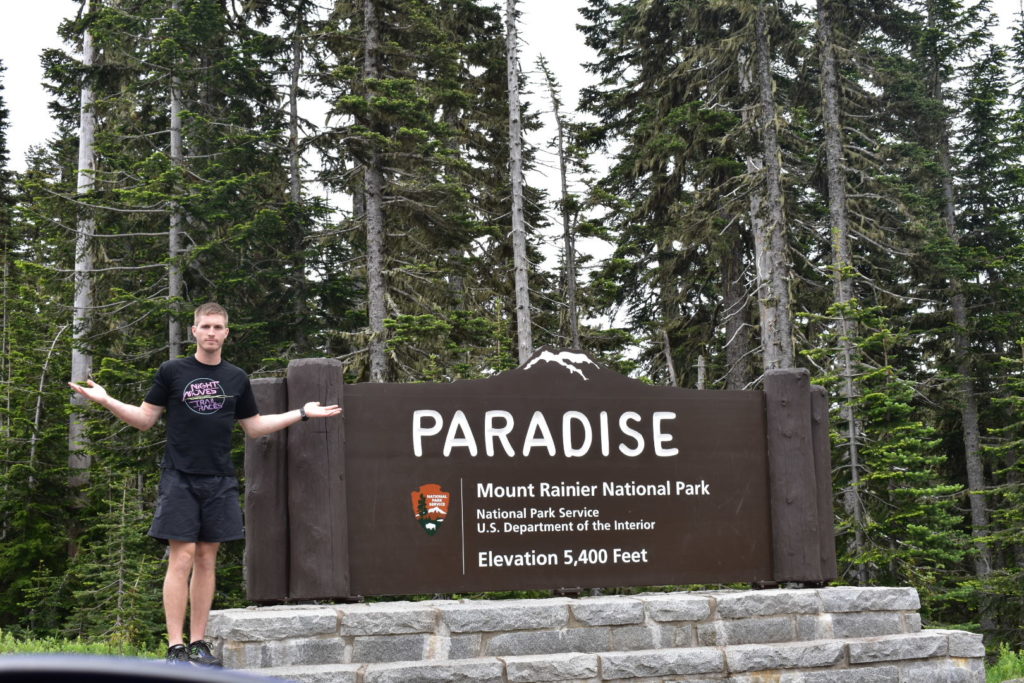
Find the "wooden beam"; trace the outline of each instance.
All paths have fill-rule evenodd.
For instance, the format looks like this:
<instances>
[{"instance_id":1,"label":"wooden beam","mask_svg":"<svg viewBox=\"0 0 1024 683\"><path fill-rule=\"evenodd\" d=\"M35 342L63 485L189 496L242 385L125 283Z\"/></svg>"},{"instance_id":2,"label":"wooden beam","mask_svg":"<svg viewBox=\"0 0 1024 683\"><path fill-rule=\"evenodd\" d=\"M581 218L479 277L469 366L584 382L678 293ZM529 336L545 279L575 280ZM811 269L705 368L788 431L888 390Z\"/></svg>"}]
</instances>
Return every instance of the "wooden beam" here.
<instances>
[{"instance_id":1,"label":"wooden beam","mask_svg":"<svg viewBox=\"0 0 1024 683\"><path fill-rule=\"evenodd\" d=\"M255 439L246 438L244 464L245 492L246 542L244 553L244 570L247 599L257 602L284 601L288 595L288 507L286 435L281 431ZM265 415L286 412L287 396L284 378L252 379L252 386L260 412Z\"/></svg>"},{"instance_id":2,"label":"wooden beam","mask_svg":"<svg viewBox=\"0 0 1024 683\"><path fill-rule=\"evenodd\" d=\"M831 452L831 444L829 432L829 398L826 390L820 386L811 386L812 440L814 457L817 499L820 563L823 581L831 581L837 578L838 572L835 545Z\"/></svg>"},{"instance_id":3,"label":"wooden beam","mask_svg":"<svg viewBox=\"0 0 1024 683\"><path fill-rule=\"evenodd\" d=\"M289 597L296 599L337 598L349 596L348 530L344 443L344 418L315 419L295 424L287 430L290 548ZM295 410L310 401L318 401L324 405L343 404L344 381L341 363L332 359L301 359L290 362L288 368L288 410Z\"/></svg>"},{"instance_id":4,"label":"wooden beam","mask_svg":"<svg viewBox=\"0 0 1024 683\"><path fill-rule=\"evenodd\" d=\"M816 582L822 579L821 568L816 475L812 445L811 408L809 373L804 369L782 369L766 371L764 382L772 528L773 568L774 580L780 582Z\"/></svg>"}]
</instances>

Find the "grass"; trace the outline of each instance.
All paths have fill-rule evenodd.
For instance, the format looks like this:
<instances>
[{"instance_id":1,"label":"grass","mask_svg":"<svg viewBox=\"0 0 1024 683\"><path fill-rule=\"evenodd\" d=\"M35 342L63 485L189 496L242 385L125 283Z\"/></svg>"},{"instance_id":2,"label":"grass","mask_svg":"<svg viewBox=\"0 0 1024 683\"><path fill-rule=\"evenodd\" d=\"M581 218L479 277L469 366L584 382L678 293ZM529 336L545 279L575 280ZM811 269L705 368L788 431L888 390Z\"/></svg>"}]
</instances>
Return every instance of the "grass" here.
<instances>
[{"instance_id":1,"label":"grass","mask_svg":"<svg viewBox=\"0 0 1024 683\"><path fill-rule=\"evenodd\" d=\"M84 654L125 657L158 658L164 656L162 651L149 650L127 643L95 641L86 641L79 639L72 640L50 637L21 639L0 630L0 655L17 654Z\"/></svg>"},{"instance_id":2,"label":"grass","mask_svg":"<svg viewBox=\"0 0 1024 683\"><path fill-rule=\"evenodd\" d=\"M998 683L1016 678L1024 678L1024 653L1012 651L1005 645L1001 645L998 658L995 663L986 667L986 683Z\"/></svg>"}]
</instances>

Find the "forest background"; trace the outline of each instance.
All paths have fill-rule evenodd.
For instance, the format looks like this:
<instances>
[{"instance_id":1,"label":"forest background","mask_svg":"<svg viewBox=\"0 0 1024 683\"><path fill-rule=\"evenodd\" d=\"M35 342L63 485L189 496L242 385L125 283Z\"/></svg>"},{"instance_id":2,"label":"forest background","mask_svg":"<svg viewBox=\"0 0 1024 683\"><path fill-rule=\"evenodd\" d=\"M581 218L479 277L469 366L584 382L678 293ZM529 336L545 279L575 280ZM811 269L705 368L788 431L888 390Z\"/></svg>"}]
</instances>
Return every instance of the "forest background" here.
<instances>
[{"instance_id":1,"label":"forest background","mask_svg":"<svg viewBox=\"0 0 1024 683\"><path fill-rule=\"evenodd\" d=\"M342 360L348 381L440 381L484 377L515 366L539 344L581 348L621 371L653 383L712 389L757 388L765 369L802 366L831 393L836 530L842 583L917 587L926 623L982 630L990 641L1022 646L1024 617L1024 417L1024 231L1024 17L1019 10L1005 39L993 37L994 10L986 0L585 0L578 29L594 53L578 102L564 103L556 72L542 63L521 68L513 0L94 0L60 27L65 46L42 55L57 132L31 149L23 170L11 170L7 139L9 101L0 105L0 629L28 635L79 635L140 644L161 640L162 548L146 537L164 434L129 429L101 410L71 402L65 381L92 376L125 401L141 400L160 361L187 353L192 305L217 299L233 314L229 358L258 377L280 374L292 357L327 356ZM244 604L241 547L231 547L218 585L217 608ZM527 182L543 159L555 159L553 188ZM538 146L521 142L545 120L558 135Z\"/></svg>"}]
</instances>

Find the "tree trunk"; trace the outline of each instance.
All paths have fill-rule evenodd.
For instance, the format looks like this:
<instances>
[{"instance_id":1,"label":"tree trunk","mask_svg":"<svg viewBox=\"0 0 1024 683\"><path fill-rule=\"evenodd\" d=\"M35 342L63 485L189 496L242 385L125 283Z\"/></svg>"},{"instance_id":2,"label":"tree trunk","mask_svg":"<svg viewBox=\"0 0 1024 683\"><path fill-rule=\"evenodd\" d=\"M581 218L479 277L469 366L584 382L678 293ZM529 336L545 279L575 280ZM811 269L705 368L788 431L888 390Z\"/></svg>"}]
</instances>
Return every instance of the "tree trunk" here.
<instances>
[{"instance_id":1,"label":"tree trunk","mask_svg":"<svg viewBox=\"0 0 1024 683\"><path fill-rule=\"evenodd\" d=\"M974 389L974 371L971 359L969 328L966 299L963 290L963 283L954 276L950 281L953 291L951 305L954 328L953 347L959 379L960 407L971 516L972 536L977 538L988 534L989 519L985 491L987 487L980 447L980 427L977 395ZM939 143L939 156L943 173L942 186L944 205L944 221L949 236L955 245L959 243L957 231L954 192L952 180L952 165L949 150L948 134L944 133ZM991 558L988 546L984 542L976 541L975 571L978 577L986 577L991 571Z\"/></svg>"},{"instance_id":2,"label":"tree trunk","mask_svg":"<svg viewBox=\"0 0 1024 683\"><path fill-rule=\"evenodd\" d=\"M957 276L950 276L952 295L950 303L954 328L953 351L959 378L960 410L962 424L965 462L967 473L972 536L977 539L988 532L989 517L986 504L986 484L980 446L980 431L977 396L974 389L974 372L972 364L966 298L963 292L963 283ZM943 220L950 241L955 245L959 245L957 226L955 193L953 185L953 168L950 150L950 133L947 119L943 116L939 124L936 143L942 176ZM982 541L975 540L975 572L978 577L987 577L991 571L991 557L988 546ZM937 62L931 69L931 96L939 106L945 105ZM934 30L936 25L934 13L929 9L927 21L929 28ZM986 621L985 609L983 605L982 623Z\"/></svg>"},{"instance_id":3,"label":"tree trunk","mask_svg":"<svg viewBox=\"0 0 1024 683\"><path fill-rule=\"evenodd\" d=\"M577 304L577 287L575 237L571 221L571 210L567 173L568 164L565 140L565 128L560 109L561 102L557 84L545 61L541 57L539 64L548 86L556 125L557 145L559 164L561 200L561 215L563 226L563 275L566 324L564 328L566 336L573 349L581 349Z\"/></svg>"},{"instance_id":4,"label":"tree trunk","mask_svg":"<svg viewBox=\"0 0 1024 683\"><path fill-rule=\"evenodd\" d=\"M94 141L96 125L96 116L93 108L95 97L90 79L96 56L91 33L87 28L83 34L82 59L85 75L81 89L77 192L80 204L76 235L75 256L72 363L71 381L80 382L88 379L91 373L92 357L84 348L93 306L93 265L92 244L95 228L95 217L82 200L94 189L95 161ZM79 409L87 401L76 393L71 400L76 409L71 413L69 427L69 453L70 485L75 488L85 485L91 460L85 449L84 417ZM83 10L88 13L88 4Z\"/></svg>"},{"instance_id":5,"label":"tree trunk","mask_svg":"<svg viewBox=\"0 0 1024 683\"><path fill-rule=\"evenodd\" d=\"M751 368L750 307L748 301L748 291L745 283L743 262L744 250L742 235L736 230L723 260L722 270L726 368L725 373L725 390L743 390L751 380Z\"/></svg>"},{"instance_id":6,"label":"tree trunk","mask_svg":"<svg viewBox=\"0 0 1024 683\"><path fill-rule=\"evenodd\" d=\"M182 267L180 259L181 253L183 213L180 204L175 200L171 210L168 235L169 260L168 283L168 297L170 301L170 309L168 323L169 358L173 359L181 356L183 352L183 341L180 319L180 304L184 293ZM184 159L182 138L181 101L181 80L176 74L171 76L170 101L170 157L172 165L178 169L184 169ZM172 9L176 11L179 3L175 0L172 4Z\"/></svg>"},{"instance_id":7,"label":"tree trunk","mask_svg":"<svg viewBox=\"0 0 1024 683\"><path fill-rule=\"evenodd\" d=\"M858 448L860 440L853 404L857 394L855 365L856 351L852 338L856 331L856 321L849 318L849 308L853 298L853 263L847 207L845 155L843 149L839 102L840 94L834 38L833 0L818 0L818 35L821 64L820 88L821 92L829 208L831 231L834 299L838 306L838 337L842 409L847 438L846 457L850 472L850 484L844 493L844 506L854 521L854 535L853 552L859 556L864 550L864 514L858 486L860 469ZM856 569L858 580L863 585L867 580L866 566L859 563Z\"/></svg>"},{"instance_id":8,"label":"tree trunk","mask_svg":"<svg viewBox=\"0 0 1024 683\"><path fill-rule=\"evenodd\" d=\"M523 200L522 132L519 93L520 75L518 57L515 0L506 0L506 50L509 103L509 142L512 197L512 239L514 259L514 278L518 349L519 362L524 363L532 354L533 350L529 282L529 266Z\"/></svg>"},{"instance_id":9,"label":"tree trunk","mask_svg":"<svg viewBox=\"0 0 1024 683\"><path fill-rule=\"evenodd\" d=\"M678 386L678 378L672 353L671 341L667 329L663 328L661 330L663 352L671 386Z\"/></svg>"},{"instance_id":10,"label":"tree trunk","mask_svg":"<svg viewBox=\"0 0 1024 683\"><path fill-rule=\"evenodd\" d=\"M368 156L364 170L367 252L367 286L369 330L370 382L386 382L388 364L385 339L386 295L384 280L384 216L383 206L384 184L380 153L374 149ZM364 40L364 82L378 78L379 25L375 0L364 0L365 35ZM372 95L367 91L367 99Z\"/></svg>"},{"instance_id":11,"label":"tree trunk","mask_svg":"<svg viewBox=\"0 0 1024 683\"><path fill-rule=\"evenodd\" d=\"M741 83L747 89L755 89L761 111L755 125L760 139L760 154L747 156L748 171L763 177L762 192L752 192L750 201L757 273L761 339L764 370L787 368L793 366L794 356L789 281L789 263L781 181L781 158L777 137L777 117L774 99L774 88L768 39L765 2L761 1L758 7L755 23L754 65L741 58Z\"/></svg>"},{"instance_id":12,"label":"tree trunk","mask_svg":"<svg viewBox=\"0 0 1024 683\"><path fill-rule=\"evenodd\" d=\"M303 12L305 8L300 6L295 9L297 14L292 43L292 55L290 69L289 94L289 200L292 205L295 224L291 256L292 266L292 304L295 323L294 334L295 343L302 352L307 349L308 343L304 321L306 309L305 251L305 218L300 209L302 201L301 152L299 136L299 121L298 104L300 79L304 58L302 41L305 24Z\"/></svg>"}]
</instances>

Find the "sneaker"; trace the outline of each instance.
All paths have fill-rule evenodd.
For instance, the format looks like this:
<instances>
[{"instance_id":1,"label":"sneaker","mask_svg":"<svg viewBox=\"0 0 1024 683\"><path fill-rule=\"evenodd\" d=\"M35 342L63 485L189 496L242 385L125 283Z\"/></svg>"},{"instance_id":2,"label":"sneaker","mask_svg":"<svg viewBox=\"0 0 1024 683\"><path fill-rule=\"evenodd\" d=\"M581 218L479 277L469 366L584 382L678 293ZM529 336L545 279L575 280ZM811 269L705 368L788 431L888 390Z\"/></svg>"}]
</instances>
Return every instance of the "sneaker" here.
<instances>
[{"instance_id":1,"label":"sneaker","mask_svg":"<svg viewBox=\"0 0 1024 683\"><path fill-rule=\"evenodd\" d=\"M188 661L200 666L215 667L221 667L223 662L212 654L209 643L203 640L199 640L191 643L188 647L187 654Z\"/></svg>"},{"instance_id":2,"label":"sneaker","mask_svg":"<svg viewBox=\"0 0 1024 683\"><path fill-rule=\"evenodd\" d=\"M172 664L190 664L190 659L189 652L185 645L181 644L177 644L169 647L167 651L166 662Z\"/></svg>"}]
</instances>

